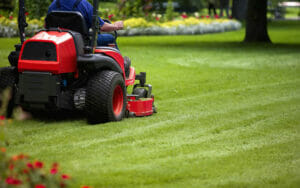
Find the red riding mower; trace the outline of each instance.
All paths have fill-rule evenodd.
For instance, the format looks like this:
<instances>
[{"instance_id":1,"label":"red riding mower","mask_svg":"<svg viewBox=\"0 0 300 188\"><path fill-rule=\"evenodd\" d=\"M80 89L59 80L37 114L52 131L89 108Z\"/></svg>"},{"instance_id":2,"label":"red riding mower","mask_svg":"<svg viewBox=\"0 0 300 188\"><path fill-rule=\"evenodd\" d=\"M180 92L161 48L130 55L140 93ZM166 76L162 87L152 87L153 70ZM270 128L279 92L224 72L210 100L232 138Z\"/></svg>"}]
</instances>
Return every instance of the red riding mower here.
<instances>
[{"instance_id":1,"label":"red riding mower","mask_svg":"<svg viewBox=\"0 0 300 188\"><path fill-rule=\"evenodd\" d=\"M53 112L60 113L65 111L78 112L85 112L88 122L93 124L111 121L119 121L125 116L147 116L151 115L156 111L154 105L154 97L151 93L152 89L151 85L145 84L146 80L146 73L135 74L135 70L131 65L129 58L123 57L118 49L111 47L104 47L95 45L99 29L98 16L98 0L93 0L93 22L91 32L87 27L84 18L79 12L63 11L56 11L49 13L45 20L45 29L40 31L30 39L25 40L25 28L27 25L26 21L24 0L19 0L19 17L18 22L20 34L21 44L16 45L16 50L9 55L9 60L11 67L0 68L0 91L7 87L11 87L13 91L13 96L9 104L8 112L10 115L14 105L19 105L25 110L31 112ZM127 94L127 86L133 85L133 93ZM135 80L139 80L139 84L135 84Z\"/></svg>"}]
</instances>

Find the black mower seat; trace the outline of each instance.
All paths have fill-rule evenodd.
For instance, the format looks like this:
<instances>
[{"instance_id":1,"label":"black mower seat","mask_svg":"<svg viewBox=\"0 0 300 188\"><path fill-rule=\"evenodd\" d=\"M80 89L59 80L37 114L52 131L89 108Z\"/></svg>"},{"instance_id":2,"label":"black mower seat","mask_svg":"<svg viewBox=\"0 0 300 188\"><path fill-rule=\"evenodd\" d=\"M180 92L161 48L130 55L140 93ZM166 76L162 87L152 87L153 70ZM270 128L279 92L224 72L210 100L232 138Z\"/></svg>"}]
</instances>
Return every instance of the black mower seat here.
<instances>
[{"instance_id":1,"label":"black mower seat","mask_svg":"<svg viewBox=\"0 0 300 188\"><path fill-rule=\"evenodd\" d=\"M45 20L45 27L46 29L55 28L68 29L79 33L82 34L84 39L87 39L85 38L89 37L89 31L84 18L80 12L74 11L51 11L47 16Z\"/></svg>"}]
</instances>

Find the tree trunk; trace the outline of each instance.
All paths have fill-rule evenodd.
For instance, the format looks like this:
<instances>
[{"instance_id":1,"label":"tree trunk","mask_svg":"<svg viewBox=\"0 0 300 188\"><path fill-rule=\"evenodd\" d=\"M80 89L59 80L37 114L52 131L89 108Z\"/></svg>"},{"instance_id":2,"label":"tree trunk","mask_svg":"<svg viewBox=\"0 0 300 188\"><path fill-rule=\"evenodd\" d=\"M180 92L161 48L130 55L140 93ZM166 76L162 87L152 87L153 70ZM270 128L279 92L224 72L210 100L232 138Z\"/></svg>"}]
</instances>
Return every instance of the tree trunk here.
<instances>
[{"instance_id":1,"label":"tree trunk","mask_svg":"<svg viewBox=\"0 0 300 188\"><path fill-rule=\"evenodd\" d=\"M241 21L245 19L247 11L247 8L248 0L234 0L232 2L232 17L236 19L241 20ZM249 0L250 1L252 0Z\"/></svg>"},{"instance_id":2,"label":"tree trunk","mask_svg":"<svg viewBox=\"0 0 300 188\"><path fill-rule=\"evenodd\" d=\"M271 41L268 34L267 27L267 0L249 0L248 3L247 15L246 20L246 35L244 41L247 42L271 42Z\"/></svg>"}]
</instances>

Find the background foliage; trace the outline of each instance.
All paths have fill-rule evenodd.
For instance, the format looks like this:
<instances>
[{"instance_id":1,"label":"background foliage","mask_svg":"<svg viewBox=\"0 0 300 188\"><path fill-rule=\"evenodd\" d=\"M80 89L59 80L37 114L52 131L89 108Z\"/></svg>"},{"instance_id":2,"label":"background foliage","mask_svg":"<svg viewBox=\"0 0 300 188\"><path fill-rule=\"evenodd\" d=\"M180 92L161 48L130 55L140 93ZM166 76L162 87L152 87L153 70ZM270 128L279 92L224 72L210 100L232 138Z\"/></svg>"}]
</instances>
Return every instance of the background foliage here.
<instances>
[{"instance_id":1,"label":"background foliage","mask_svg":"<svg viewBox=\"0 0 300 188\"><path fill-rule=\"evenodd\" d=\"M26 8L29 13L30 11L29 17L32 18L40 18L46 15L48 10L48 8L52 1L50 0L26 0Z\"/></svg>"},{"instance_id":2,"label":"background foliage","mask_svg":"<svg viewBox=\"0 0 300 188\"><path fill-rule=\"evenodd\" d=\"M104 16L108 16L109 14L113 14L121 19L123 18L134 17L146 16L150 13L154 12L162 14L166 12L167 6L170 2L176 3L177 7L174 7L174 11L179 12L198 12L207 13L207 0L175 0L171 1L165 0L100 0L100 12L104 12ZM52 1L53 0L26 0L26 6L30 19L34 18L38 19L46 15L48 8ZM18 4L18 0L1 0L0 7L1 15L10 16L13 12L16 17L17 13L18 6L14 6ZM277 4L284 0L270 0L269 7L274 8ZM230 0L231 3L238 0ZM88 0L88 1L92 3L92 0ZM217 2L217 7L219 6Z\"/></svg>"}]
</instances>

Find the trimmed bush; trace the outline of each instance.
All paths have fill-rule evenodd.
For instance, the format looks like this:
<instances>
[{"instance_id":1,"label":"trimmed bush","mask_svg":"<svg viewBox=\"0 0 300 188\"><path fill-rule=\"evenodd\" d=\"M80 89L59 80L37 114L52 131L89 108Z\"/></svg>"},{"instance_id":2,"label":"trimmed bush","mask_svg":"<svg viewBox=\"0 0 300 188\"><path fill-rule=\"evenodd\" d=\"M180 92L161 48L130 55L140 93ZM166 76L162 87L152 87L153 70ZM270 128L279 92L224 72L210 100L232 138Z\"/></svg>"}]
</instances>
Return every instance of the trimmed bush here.
<instances>
[{"instance_id":1,"label":"trimmed bush","mask_svg":"<svg viewBox=\"0 0 300 188\"><path fill-rule=\"evenodd\" d=\"M235 20L223 19L215 19L207 18L199 19L194 17L190 17L183 19L179 19L171 21L164 22L154 21L148 21L144 18L140 17L141 18L131 18L124 21L125 29L117 32L121 36L149 35L189 35L211 33L222 32L234 30L237 30L241 28L241 23ZM0 37L14 37L18 36L17 18L10 18L0 17ZM26 28L26 32L27 36L32 36L34 33L43 28L44 22L43 23L44 17L40 20L34 19L28 21L28 27Z\"/></svg>"}]
</instances>

